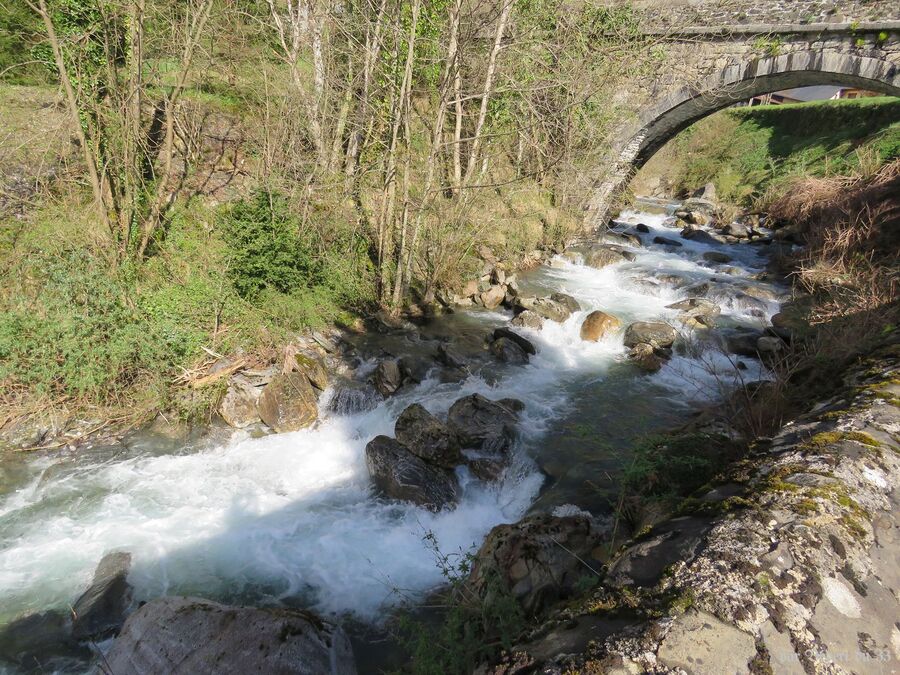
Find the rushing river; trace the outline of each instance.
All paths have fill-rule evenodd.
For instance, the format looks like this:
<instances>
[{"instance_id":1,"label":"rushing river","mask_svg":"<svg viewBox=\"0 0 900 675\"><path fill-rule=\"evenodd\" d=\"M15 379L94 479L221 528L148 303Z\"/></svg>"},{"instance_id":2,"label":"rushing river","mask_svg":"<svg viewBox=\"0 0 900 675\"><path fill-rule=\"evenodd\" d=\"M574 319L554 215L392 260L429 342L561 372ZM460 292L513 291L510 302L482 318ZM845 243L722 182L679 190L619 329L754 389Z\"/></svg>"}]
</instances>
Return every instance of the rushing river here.
<instances>
[{"instance_id":1,"label":"rushing river","mask_svg":"<svg viewBox=\"0 0 900 675\"><path fill-rule=\"evenodd\" d=\"M286 603L375 623L390 606L423 594L442 580L423 535L432 531L444 552L476 547L493 525L517 520L531 508L552 509L568 503L600 511L616 489L614 477L635 437L683 422L699 405L725 396L722 385L736 377L732 359L711 347L676 355L657 373L649 376L626 362L621 333L594 344L580 340L579 327L586 314L597 308L621 318L623 325L636 320L668 320L685 332L668 305L690 295L665 275L679 275L694 283L715 279L729 283L765 285L750 279L768 262L754 245L712 246L681 239L660 214L625 212L620 221L648 225L635 260L596 270L561 257L519 279L524 296L560 291L573 295L583 308L561 325L548 321L541 331L520 329L539 349L527 366L504 366L485 359L466 381L449 384L431 378L363 413L326 413L312 430L258 437L225 431L185 444L139 434L120 444L73 453L7 458L0 470L0 626L25 613L67 607L89 582L97 562L108 550L129 550L134 556L129 579L138 601L168 594L189 594L248 604ZM486 485L463 474L464 498L455 510L435 514L412 506L379 500L372 492L364 457L365 444L378 433L392 435L394 421L406 406L416 401L440 415L459 397L476 391L490 398L517 397L526 405L513 463L500 484ZM360 350L433 354L436 339L475 343L512 317L510 312L474 310L439 317L416 333L363 339ZM775 301L747 298L734 289L711 298L723 308L718 323L762 327L779 307ZM713 247L733 257L728 275L701 257ZM742 358L749 369L740 373L747 382L765 375L759 363ZM651 244L657 234L682 241L681 249ZM375 365L369 358L359 372Z\"/></svg>"}]
</instances>

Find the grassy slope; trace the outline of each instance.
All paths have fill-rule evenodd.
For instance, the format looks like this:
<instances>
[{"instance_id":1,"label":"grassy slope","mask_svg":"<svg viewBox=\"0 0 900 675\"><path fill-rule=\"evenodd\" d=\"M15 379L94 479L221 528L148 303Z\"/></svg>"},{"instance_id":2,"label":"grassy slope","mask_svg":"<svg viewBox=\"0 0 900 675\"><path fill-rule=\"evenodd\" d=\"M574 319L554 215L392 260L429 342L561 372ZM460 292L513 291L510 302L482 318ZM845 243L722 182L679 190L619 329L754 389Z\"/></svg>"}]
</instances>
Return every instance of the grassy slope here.
<instances>
[{"instance_id":1,"label":"grassy slope","mask_svg":"<svg viewBox=\"0 0 900 675\"><path fill-rule=\"evenodd\" d=\"M752 206L755 201L781 189L789 181L799 176L843 175L852 172L870 173L881 164L900 156L900 98L874 97L859 100L821 101L799 104L728 109L702 120L680 134L664 147L637 176L634 187L636 193L648 188L654 177L661 177L675 193L687 192L709 182L715 183L720 199L742 206Z\"/></svg>"}]
</instances>

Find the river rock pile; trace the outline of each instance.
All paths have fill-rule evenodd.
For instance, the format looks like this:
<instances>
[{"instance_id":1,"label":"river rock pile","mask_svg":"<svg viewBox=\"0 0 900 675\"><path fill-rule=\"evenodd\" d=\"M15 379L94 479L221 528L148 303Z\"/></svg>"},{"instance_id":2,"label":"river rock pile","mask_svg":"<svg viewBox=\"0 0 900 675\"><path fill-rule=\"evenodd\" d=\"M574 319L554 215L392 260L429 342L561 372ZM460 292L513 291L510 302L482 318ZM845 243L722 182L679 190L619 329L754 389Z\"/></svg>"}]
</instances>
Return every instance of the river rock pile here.
<instances>
[{"instance_id":1,"label":"river rock pile","mask_svg":"<svg viewBox=\"0 0 900 675\"><path fill-rule=\"evenodd\" d=\"M418 404L411 405L402 412L395 424L395 439L382 435L376 437L366 445L366 461L373 483L387 497L409 502L437 512L456 504L460 496L460 488L455 468L464 465L477 477L484 480L497 480L508 464L519 415L525 404L515 399L490 400L476 393L459 399L451 407L444 422Z\"/></svg>"}]
</instances>

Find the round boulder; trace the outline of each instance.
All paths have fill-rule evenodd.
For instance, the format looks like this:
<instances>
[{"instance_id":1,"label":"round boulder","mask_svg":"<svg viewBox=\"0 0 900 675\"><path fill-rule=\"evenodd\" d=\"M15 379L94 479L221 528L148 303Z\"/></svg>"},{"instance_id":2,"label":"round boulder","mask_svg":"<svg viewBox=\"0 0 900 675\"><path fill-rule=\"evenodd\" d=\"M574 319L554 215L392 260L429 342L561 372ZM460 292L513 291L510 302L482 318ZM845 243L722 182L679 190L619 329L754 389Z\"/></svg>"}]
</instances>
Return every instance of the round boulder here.
<instances>
[{"instance_id":1,"label":"round boulder","mask_svg":"<svg viewBox=\"0 0 900 675\"><path fill-rule=\"evenodd\" d=\"M365 452L367 465L372 481L379 490L390 498L409 502L436 512L455 504L459 498L459 485L453 472L429 464L415 455L399 441L386 436L377 436L367 444Z\"/></svg>"},{"instance_id":2,"label":"round boulder","mask_svg":"<svg viewBox=\"0 0 900 675\"><path fill-rule=\"evenodd\" d=\"M257 406L260 417L267 425L278 433L294 431L310 426L315 422L318 416L317 396L307 376L299 371L275 376L265 388L259 399Z\"/></svg>"},{"instance_id":3,"label":"round boulder","mask_svg":"<svg viewBox=\"0 0 900 675\"><path fill-rule=\"evenodd\" d=\"M580 336L582 340L595 342L618 328L621 324L620 320L613 316L598 310L592 312L586 317L581 326L580 332Z\"/></svg>"}]
</instances>

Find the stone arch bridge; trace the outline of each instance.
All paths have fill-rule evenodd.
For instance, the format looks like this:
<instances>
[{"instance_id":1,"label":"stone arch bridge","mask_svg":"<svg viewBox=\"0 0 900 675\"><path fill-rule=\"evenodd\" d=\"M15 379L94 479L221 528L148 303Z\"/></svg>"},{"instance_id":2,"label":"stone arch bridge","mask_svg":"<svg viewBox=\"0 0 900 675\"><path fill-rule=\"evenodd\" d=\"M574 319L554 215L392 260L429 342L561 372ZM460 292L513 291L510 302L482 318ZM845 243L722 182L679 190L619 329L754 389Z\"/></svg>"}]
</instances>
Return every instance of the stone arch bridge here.
<instances>
[{"instance_id":1,"label":"stone arch bridge","mask_svg":"<svg viewBox=\"0 0 900 675\"><path fill-rule=\"evenodd\" d=\"M852 19L837 13L835 7L819 0L765 1L722 0L700 3L695 0L646 0L647 34L658 35L664 54L657 73L632 83L618 98L624 115L611 134L607 158L598 173L585 224L590 228L602 225L633 174L675 134L709 114L764 93L803 86L827 84L855 87L900 97L900 4L875 0L839 3L842 10L858 12ZM775 20L763 23L753 20L764 16Z\"/></svg>"}]
</instances>

